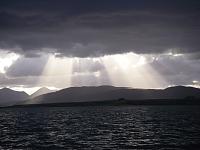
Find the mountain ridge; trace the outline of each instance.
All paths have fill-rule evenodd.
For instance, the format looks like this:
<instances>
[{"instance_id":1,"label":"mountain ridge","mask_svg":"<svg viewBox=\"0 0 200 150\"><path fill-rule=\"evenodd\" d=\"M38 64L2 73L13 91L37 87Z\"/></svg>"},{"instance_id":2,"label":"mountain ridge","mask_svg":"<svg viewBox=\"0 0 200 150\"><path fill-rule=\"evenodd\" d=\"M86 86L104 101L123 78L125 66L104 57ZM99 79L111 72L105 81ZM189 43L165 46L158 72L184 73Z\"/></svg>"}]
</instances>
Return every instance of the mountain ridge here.
<instances>
[{"instance_id":1,"label":"mountain ridge","mask_svg":"<svg viewBox=\"0 0 200 150\"><path fill-rule=\"evenodd\" d=\"M30 98L32 98L45 94L53 92L55 92L55 90L51 90L46 87L43 87L37 90L37 91L30 95Z\"/></svg>"},{"instance_id":2,"label":"mountain ridge","mask_svg":"<svg viewBox=\"0 0 200 150\"><path fill-rule=\"evenodd\" d=\"M29 95L23 91L17 91L7 88L3 88L1 89L0 90L0 105L12 105L16 103L21 102L29 98Z\"/></svg>"},{"instance_id":3,"label":"mountain ridge","mask_svg":"<svg viewBox=\"0 0 200 150\"><path fill-rule=\"evenodd\" d=\"M102 86L85 86L81 87L72 87L60 90L55 92L42 95L29 100L24 103L27 104L31 104L60 103L81 102L86 102L86 101L90 102L97 101L116 100L122 98L129 100L133 100L162 99L183 99L188 97L199 98L200 98L200 89L195 88L191 87L186 87L182 86L172 87L164 89L134 89L126 87L103 86Z\"/></svg>"}]
</instances>

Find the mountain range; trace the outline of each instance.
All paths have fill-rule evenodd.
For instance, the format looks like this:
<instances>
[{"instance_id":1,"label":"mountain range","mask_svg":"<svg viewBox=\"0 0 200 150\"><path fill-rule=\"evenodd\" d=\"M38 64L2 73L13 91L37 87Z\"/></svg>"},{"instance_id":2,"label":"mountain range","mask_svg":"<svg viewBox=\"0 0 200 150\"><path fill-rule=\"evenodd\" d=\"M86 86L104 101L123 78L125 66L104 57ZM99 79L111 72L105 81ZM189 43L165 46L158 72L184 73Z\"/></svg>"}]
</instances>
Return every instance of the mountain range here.
<instances>
[{"instance_id":1,"label":"mountain range","mask_svg":"<svg viewBox=\"0 0 200 150\"><path fill-rule=\"evenodd\" d=\"M12 90L8 88L2 88L4 89L0 89L0 106L11 105L21 102L22 102L30 97L29 96L27 93L26 93L22 91L22 92Z\"/></svg>"},{"instance_id":2,"label":"mountain range","mask_svg":"<svg viewBox=\"0 0 200 150\"><path fill-rule=\"evenodd\" d=\"M40 89L30 96L24 92L13 91L13 90L6 88L0 89L0 106L11 105L16 105L14 104L21 105L34 104L38 105L43 104L58 104L69 103L102 102L108 102L119 100L128 101L132 103L136 101L140 103L144 100L148 102L153 101L160 101L165 102L162 100L173 100L174 104L177 100L181 101L188 102L195 99L196 100L200 99L200 89L191 87L179 86L171 87L164 89L134 89L125 87L103 86L85 86L81 87L72 87L56 91L49 90L48 88L42 88Z\"/></svg>"},{"instance_id":3,"label":"mountain range","mask_svg":"<svg viewBox=\"0 0 200 150\"><path fill-rule=\"evenodd\" d=\"M156 100L168 99L172 100L173 99L199 99L200 97L200 89L191 87L187 87L181 86L171 87L164 89L134 89L122 87L107 86L89 87L85 87L87 86L83 87L72 87L68 88L55 92L42 95L39 96L29 100L24 103L27 104L39 104L58 103L62 103L83 102L89 102L102 101L117 100L121 99L132 100L132 101L137 100L153 100L158 99Z\"/></svg>"},{"instance_id":4,"label":"mountain range","mask_svg":"<svg viewBox=\"0 0 200 150\"><path fill-rule=\"evenodd\" d=\"M7 88L4 88L0 89L0 106L4 106L13 105L20 103L22 103L27 100L30 99L31 99L38 96L52 92L54 92L54 90L51 90L45 87L44 87L42 88L41 88L35 92L31 95L29 95L23 91L15 91L11 89Z\"/></svg>"}]
</instances>

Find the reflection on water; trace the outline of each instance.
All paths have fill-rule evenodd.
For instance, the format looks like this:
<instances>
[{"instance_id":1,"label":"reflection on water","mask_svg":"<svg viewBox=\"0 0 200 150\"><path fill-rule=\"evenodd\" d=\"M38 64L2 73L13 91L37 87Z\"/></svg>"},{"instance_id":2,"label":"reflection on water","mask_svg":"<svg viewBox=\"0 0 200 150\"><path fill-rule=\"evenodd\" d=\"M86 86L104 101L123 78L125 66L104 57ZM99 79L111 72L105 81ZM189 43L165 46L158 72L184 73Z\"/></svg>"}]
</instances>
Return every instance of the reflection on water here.
<instances>
[{"instance_id":1,"label":"reflection on water","mask_svg":"<svg viewBox=\"0 0 200 150\"><path fill-rule=\"evenodd\" d=\"M5 109L0 109L0 149L70 149L68 148L77 149L104 149L108 148L112 149L180 149L184 148L188 149L192 149L200 147L200 107L196 106L134 106L130 107L69 107L55 108L27 108Z\"/></svg>"}]
</instances>

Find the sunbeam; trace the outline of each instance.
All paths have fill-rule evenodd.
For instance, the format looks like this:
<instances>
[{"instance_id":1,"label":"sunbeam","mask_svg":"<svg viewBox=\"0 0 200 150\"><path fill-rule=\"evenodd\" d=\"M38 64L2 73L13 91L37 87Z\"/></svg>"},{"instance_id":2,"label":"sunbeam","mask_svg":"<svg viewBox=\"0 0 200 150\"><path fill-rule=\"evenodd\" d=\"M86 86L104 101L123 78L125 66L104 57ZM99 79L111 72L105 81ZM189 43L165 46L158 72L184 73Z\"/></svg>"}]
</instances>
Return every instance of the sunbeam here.
<instances>
[{"instance_id":1,"label":"sunbeam","mask_svg":"<svg viewBox=\"0 0 200 150\"><path fill-rule=\"evenodd\" d=\"M37 84L39 86L43 85L44 86L51 87L62 88L69 87L71 86L71 82L72 66L72 62L73 62L72 58L65 58L67 57L62 58L56 57L53 55L49 55L47 62L45 66Z\"/></svg>"},{"instance_id":2,"label":"sunbeam","mask_svg":"<svg viewBox=\"0 0 200 150\"><path fill-rule=\"evenodd\" d=\"M125 53L127 54L115 55L105 56L101 58L103 62L110 77L112 84L116 86L125 86L137 88L158 88L162 87L166 85L166 81L159 75L160 74L146 62L146 58L143 56L132 53Z\"/></svg>"},{"instance_id":3,"label":"sunbeam","mask_svg":"<svg viewBox=\"0 0 200 150\"><path fill-rule=\"evenodd\" d=\"M36 86L44 85L49 87L54 86L54 87L63 88L71 86L94 86L105 85L122 86L138 88L160 88L168 85L167 84L163 77L148 63L145 56L132 53L127 53L125 54L109 55L101 57L95 58L66 58L68 57L62 58L56 57L53 55L49 55L47 62L45 66L38 82Z\"/></svg>"}]
</instances>

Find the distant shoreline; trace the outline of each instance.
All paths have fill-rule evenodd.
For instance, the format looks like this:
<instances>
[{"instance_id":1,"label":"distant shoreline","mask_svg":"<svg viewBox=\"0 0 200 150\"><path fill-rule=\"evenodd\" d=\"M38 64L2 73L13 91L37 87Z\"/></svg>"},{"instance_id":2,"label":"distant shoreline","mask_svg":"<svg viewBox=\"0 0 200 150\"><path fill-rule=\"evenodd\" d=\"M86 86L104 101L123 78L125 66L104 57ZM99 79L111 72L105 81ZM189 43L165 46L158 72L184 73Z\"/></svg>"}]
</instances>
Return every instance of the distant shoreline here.
<instances>
[{"instance_id":1,"label":"distant shoreline","mask_svg":"<svg viewBox=\"0 0 200 150\"><path fill-rule=\"evenodd\" d=\"M52 103L34 104L30 104L16 105L1 107L0 108L18 108L35 107L77 107L94 106L123 106L140 105L200 105L200 99L190 99L192 100L184 99L150 99L146 100L113 100L95 101L77 102L59 103Z\"/></svg>"}]
</instances>

